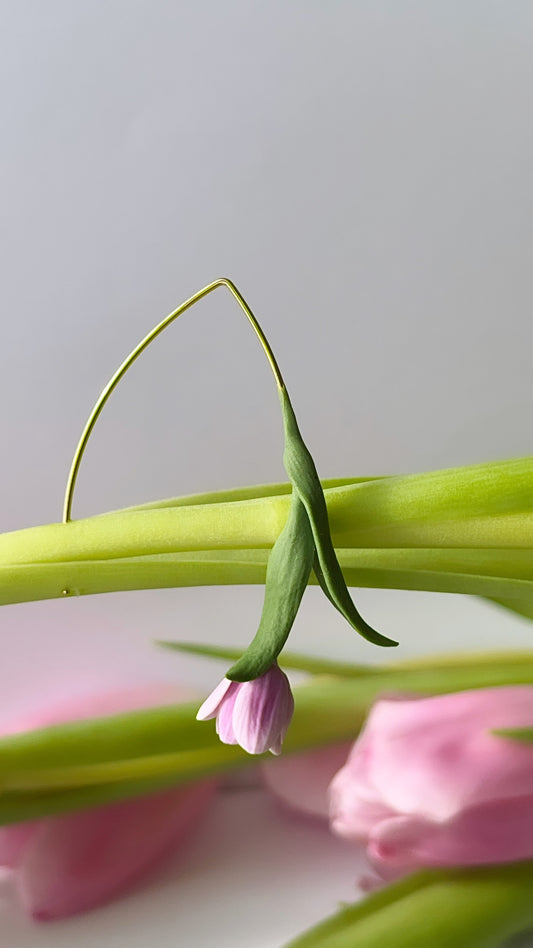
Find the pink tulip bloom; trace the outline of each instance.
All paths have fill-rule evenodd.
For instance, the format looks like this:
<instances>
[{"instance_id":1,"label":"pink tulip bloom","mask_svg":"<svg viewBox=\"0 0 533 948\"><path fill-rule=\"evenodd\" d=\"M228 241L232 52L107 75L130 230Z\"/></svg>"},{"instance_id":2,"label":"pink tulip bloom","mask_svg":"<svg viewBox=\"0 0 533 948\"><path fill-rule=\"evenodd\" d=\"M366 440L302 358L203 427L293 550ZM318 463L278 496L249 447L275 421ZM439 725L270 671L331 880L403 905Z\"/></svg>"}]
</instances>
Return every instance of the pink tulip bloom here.
<instances>
[{"instance_id":1,"label":"pink tulip bloom","mask_svg":"<svg viewBox=\"0 0 533 948\"><path fill-rule=\"evenodd\" d=\"M370 860L383 882L420 868L488 864L533 858L533 746L492 734L491 730L533 725L533 686L506 686L419 699L379 700L374 707L345 764L330 783L331 828L343 837L364 842Z\"/></svg>"},{"instance_id":2,"label":"pink tulip bloom","mask_svg":"<svg viewBox=\"0 0 533 948\"><path fill-rule=\"evenodd\" d=\"M276 755L280 754L283 741L294 711L294 701L287 677L275 663L265 674L256 679L242 683L223 679L202 705L197 714L197 719L203 721L216 717L216 730L222 742L228 744L238 744L250 754L262 754L269 750Z\"/></svg>"},{"instance_id":3,"label":"pink tulip bloom","mask_svg":"<svg viewBox=\"0 0 533 948\"><path fill-rule=\"evenodd\" d=\"M48 921L87 911L121 894L146 877L176 851L203 814L217 785L210 779L198 783L104 806L0 828L0 865L13 871L17 893L24 909L35 921ZM99 716L184 700L183 693L177 694L176 689L163 686L93 699L36 715L2 729L3 735L92 716Z\"/></svg>"},{"instance_id":4,"label":"pink tulip bloom","mask_svg":"<svg viewBox=\"0 0 533 948\"><path fill-rule=\"evenodd\" d=\"M329 813L329 785L333 777L346 760L350 749L350 744L345 743L322 747L315 750L296 754L284 755L276 759L270 759L261 764L261 775L266 786L284 806L305 816L318 818L327 821Z\"/></svg>"}]
</instances>

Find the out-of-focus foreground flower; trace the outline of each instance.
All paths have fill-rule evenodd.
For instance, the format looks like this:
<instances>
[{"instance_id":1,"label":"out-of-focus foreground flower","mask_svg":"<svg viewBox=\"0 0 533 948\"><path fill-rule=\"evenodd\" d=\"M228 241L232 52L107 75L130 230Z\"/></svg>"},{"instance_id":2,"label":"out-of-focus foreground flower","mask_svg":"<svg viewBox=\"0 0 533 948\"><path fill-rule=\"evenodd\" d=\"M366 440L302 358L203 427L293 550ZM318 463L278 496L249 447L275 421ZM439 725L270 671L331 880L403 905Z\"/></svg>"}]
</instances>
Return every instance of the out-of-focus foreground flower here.
<instances>
[{"instance_id":1,"label":"out-of-focus foreground flower","mask_svg":"<svg viewBox=\"0 0 533 948\"><path fill-rule=\"evenodd\" d=\"M37 921L51 920L86 911L117 896L146 877L177 849L203 814L213 794L217 782L209 780L143 797L61 816L0 828L0 866L13 870L18 896L25 910ZM20 732L59 723L185 700L186 696L174 688L153 686L146 689L99 697L56 709L47 710L2 729L3 734Z\"/></svg>"},{"instance_id":2,"label":"out-of-focus foreground flower","mask_svg":"<svg viewBox=\"0 0 533 948\"><path fill-rule=\"evenodd\" d=\"M333 831L346 838L364 841L369 859L382 881L400 876L420 868L490 864L533 858L533 747L491 733L494 729L530 726L533 720L533 686L506 686L423 698L380 700L373 707L362 732L342 769L335 775L330 788L330 814Z\"/></svg>"},{"instance_id":3,"label":"out-of-focus foreground flower","mask_svg":"<svg viewBox=\"0 0 533 948\"><path fill-rule=\"evenodd\" d=\"M244 682L237 682L224 678L201 706L197 714L197 719L203 721L216 717L216 731L223 743L238 744L250 754L262 754L269 750L276 755L280 754L283 741L294 712L294 702L288 678L275 663L265 674L256 679Z\"/></svg>"}]
</instances>

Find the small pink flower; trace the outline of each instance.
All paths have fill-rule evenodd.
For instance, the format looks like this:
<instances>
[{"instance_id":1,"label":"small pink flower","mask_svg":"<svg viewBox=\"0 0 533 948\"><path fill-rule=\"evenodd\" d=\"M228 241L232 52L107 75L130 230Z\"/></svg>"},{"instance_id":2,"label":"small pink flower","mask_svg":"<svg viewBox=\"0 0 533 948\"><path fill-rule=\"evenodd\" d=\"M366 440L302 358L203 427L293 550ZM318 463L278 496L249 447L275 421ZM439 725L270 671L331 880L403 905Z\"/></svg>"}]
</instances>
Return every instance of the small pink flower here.
<instances>
[{"instance_id":1,"label":"small pink flower","mask_svg":"<svg viewBox=\"0 0 533 948\"><path fill-rule=\"evenodd\" d=\"M261 754L269 750L276 755L280 754L283 741L294 711L294 701L287 676L282 672L278 665L274 664L265 674L256 679L242 683L223 679L203 704L197 714L197 719L203 721L216 717L216 728L221 741L228 744L238 744L250 754Z\"/></svg>"},{"instance_id":2,"label":"small pink flower","mask_svg":"<svg viewBox=\"0 0 533 948\"><path fill-rule=\"evenodd\" d=\"M138 798L60 816L0 828L0 866L13 870L18 896L25 910L36 921L53 920L86 911L119 895L146 877L177 849L202 816L213 794L216 782L209 780ZM53 724L178 701L184 697L164 686L96 698L33 716L3 729L3 733L16 733Z\"/></svg>"},{"instance_id":3,"label":"small pink flower","mask_svg":"<svg viewBox=\"0 0 533 948\"><path fill-rule=\"evenodd\" d=\"M382 880L398 877L418 868L489 864L533 858L533 747L492 734L493 729L531 726L533 719L533 686L507 686L419 699L377 701L345 764L330 785L330 823L336 834L365 843L368 857Z\"/></svg>"}]
</instances>

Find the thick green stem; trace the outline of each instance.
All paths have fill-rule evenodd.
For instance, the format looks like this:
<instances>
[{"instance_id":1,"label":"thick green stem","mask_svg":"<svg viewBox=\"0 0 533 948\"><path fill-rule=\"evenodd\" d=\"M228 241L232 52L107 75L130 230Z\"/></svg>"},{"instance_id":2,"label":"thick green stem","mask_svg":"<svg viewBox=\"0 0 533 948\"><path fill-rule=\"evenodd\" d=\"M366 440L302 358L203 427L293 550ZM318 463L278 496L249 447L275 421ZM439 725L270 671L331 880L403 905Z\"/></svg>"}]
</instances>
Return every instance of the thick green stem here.
<instances>
[{"instance_id":1,"label":"thick green stem","mask_svg":"<svg viewBox=\"0 0 533 948\"><path fill-rule=\"evenodd\" d=\"M502 948L504 940L533 925L533 901L530 894L533 881L533 861L516 864L439 872L426 872L411 876L340 912L290 943L287 948L381 948L426 948L430 945L434 948Z\"/></svg>"},{"instance_id":2,"label":"thick green stem","mask_svg":"<svg viewBox=\"0 0 533 948\"><path fill-rule=\"evenodd\" d=\"M354 585L465 593L525 602L533 598L533 463L526 459L425 474L377 479L325 482L326 499L335 547L348 584ZM289 485L274 485L162 502L72 522L32 528L0 535L0 604L113 591L172 586L263 583L269 551L286 521L290 502Z\"/></svg>"},{"instance_id":3,"label":"thick green stem","mask_svg":"<svg viewBox=\"0 0 533 948\"><path fill-rule=\"evenodd\" d=\"M196 705L176 705L127 713L104 719L85 720L0 739L0 824L20 821L126 798L197 779L257 761L240 748L220 744L212 724L198 724L195 719ZM437 665L433 659L410 664L400 663L352 678L319 677L295 688L296 712L284 745L284 752L293 753L332 743L352 741L361 727L368 708L376 698L387 692L404 690L409 693L432 694L482 687L533 682L533 653L511 653L489 655L454 657Z\"/></svg>"}]
</instances>

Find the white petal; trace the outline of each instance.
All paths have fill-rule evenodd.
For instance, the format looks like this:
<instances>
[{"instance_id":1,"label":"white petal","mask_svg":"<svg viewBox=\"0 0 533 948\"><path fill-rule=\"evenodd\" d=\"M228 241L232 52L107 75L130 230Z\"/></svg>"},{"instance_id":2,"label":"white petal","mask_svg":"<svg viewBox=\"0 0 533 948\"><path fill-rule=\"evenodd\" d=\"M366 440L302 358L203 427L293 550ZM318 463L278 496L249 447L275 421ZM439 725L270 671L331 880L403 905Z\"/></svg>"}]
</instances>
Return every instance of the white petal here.
<instances>
[{"instance_id":1,"label":"white petal","mask_svg":"<svg viewBox=\"0 0 533 948\"><path fill-rule=\"evenodd\" d=\"M215 688L200 707L195 718L200 721L208 720L215 717L219 709L221 703L230 688L234 683L225 677Z\"/></svg>"}]
</instances>

